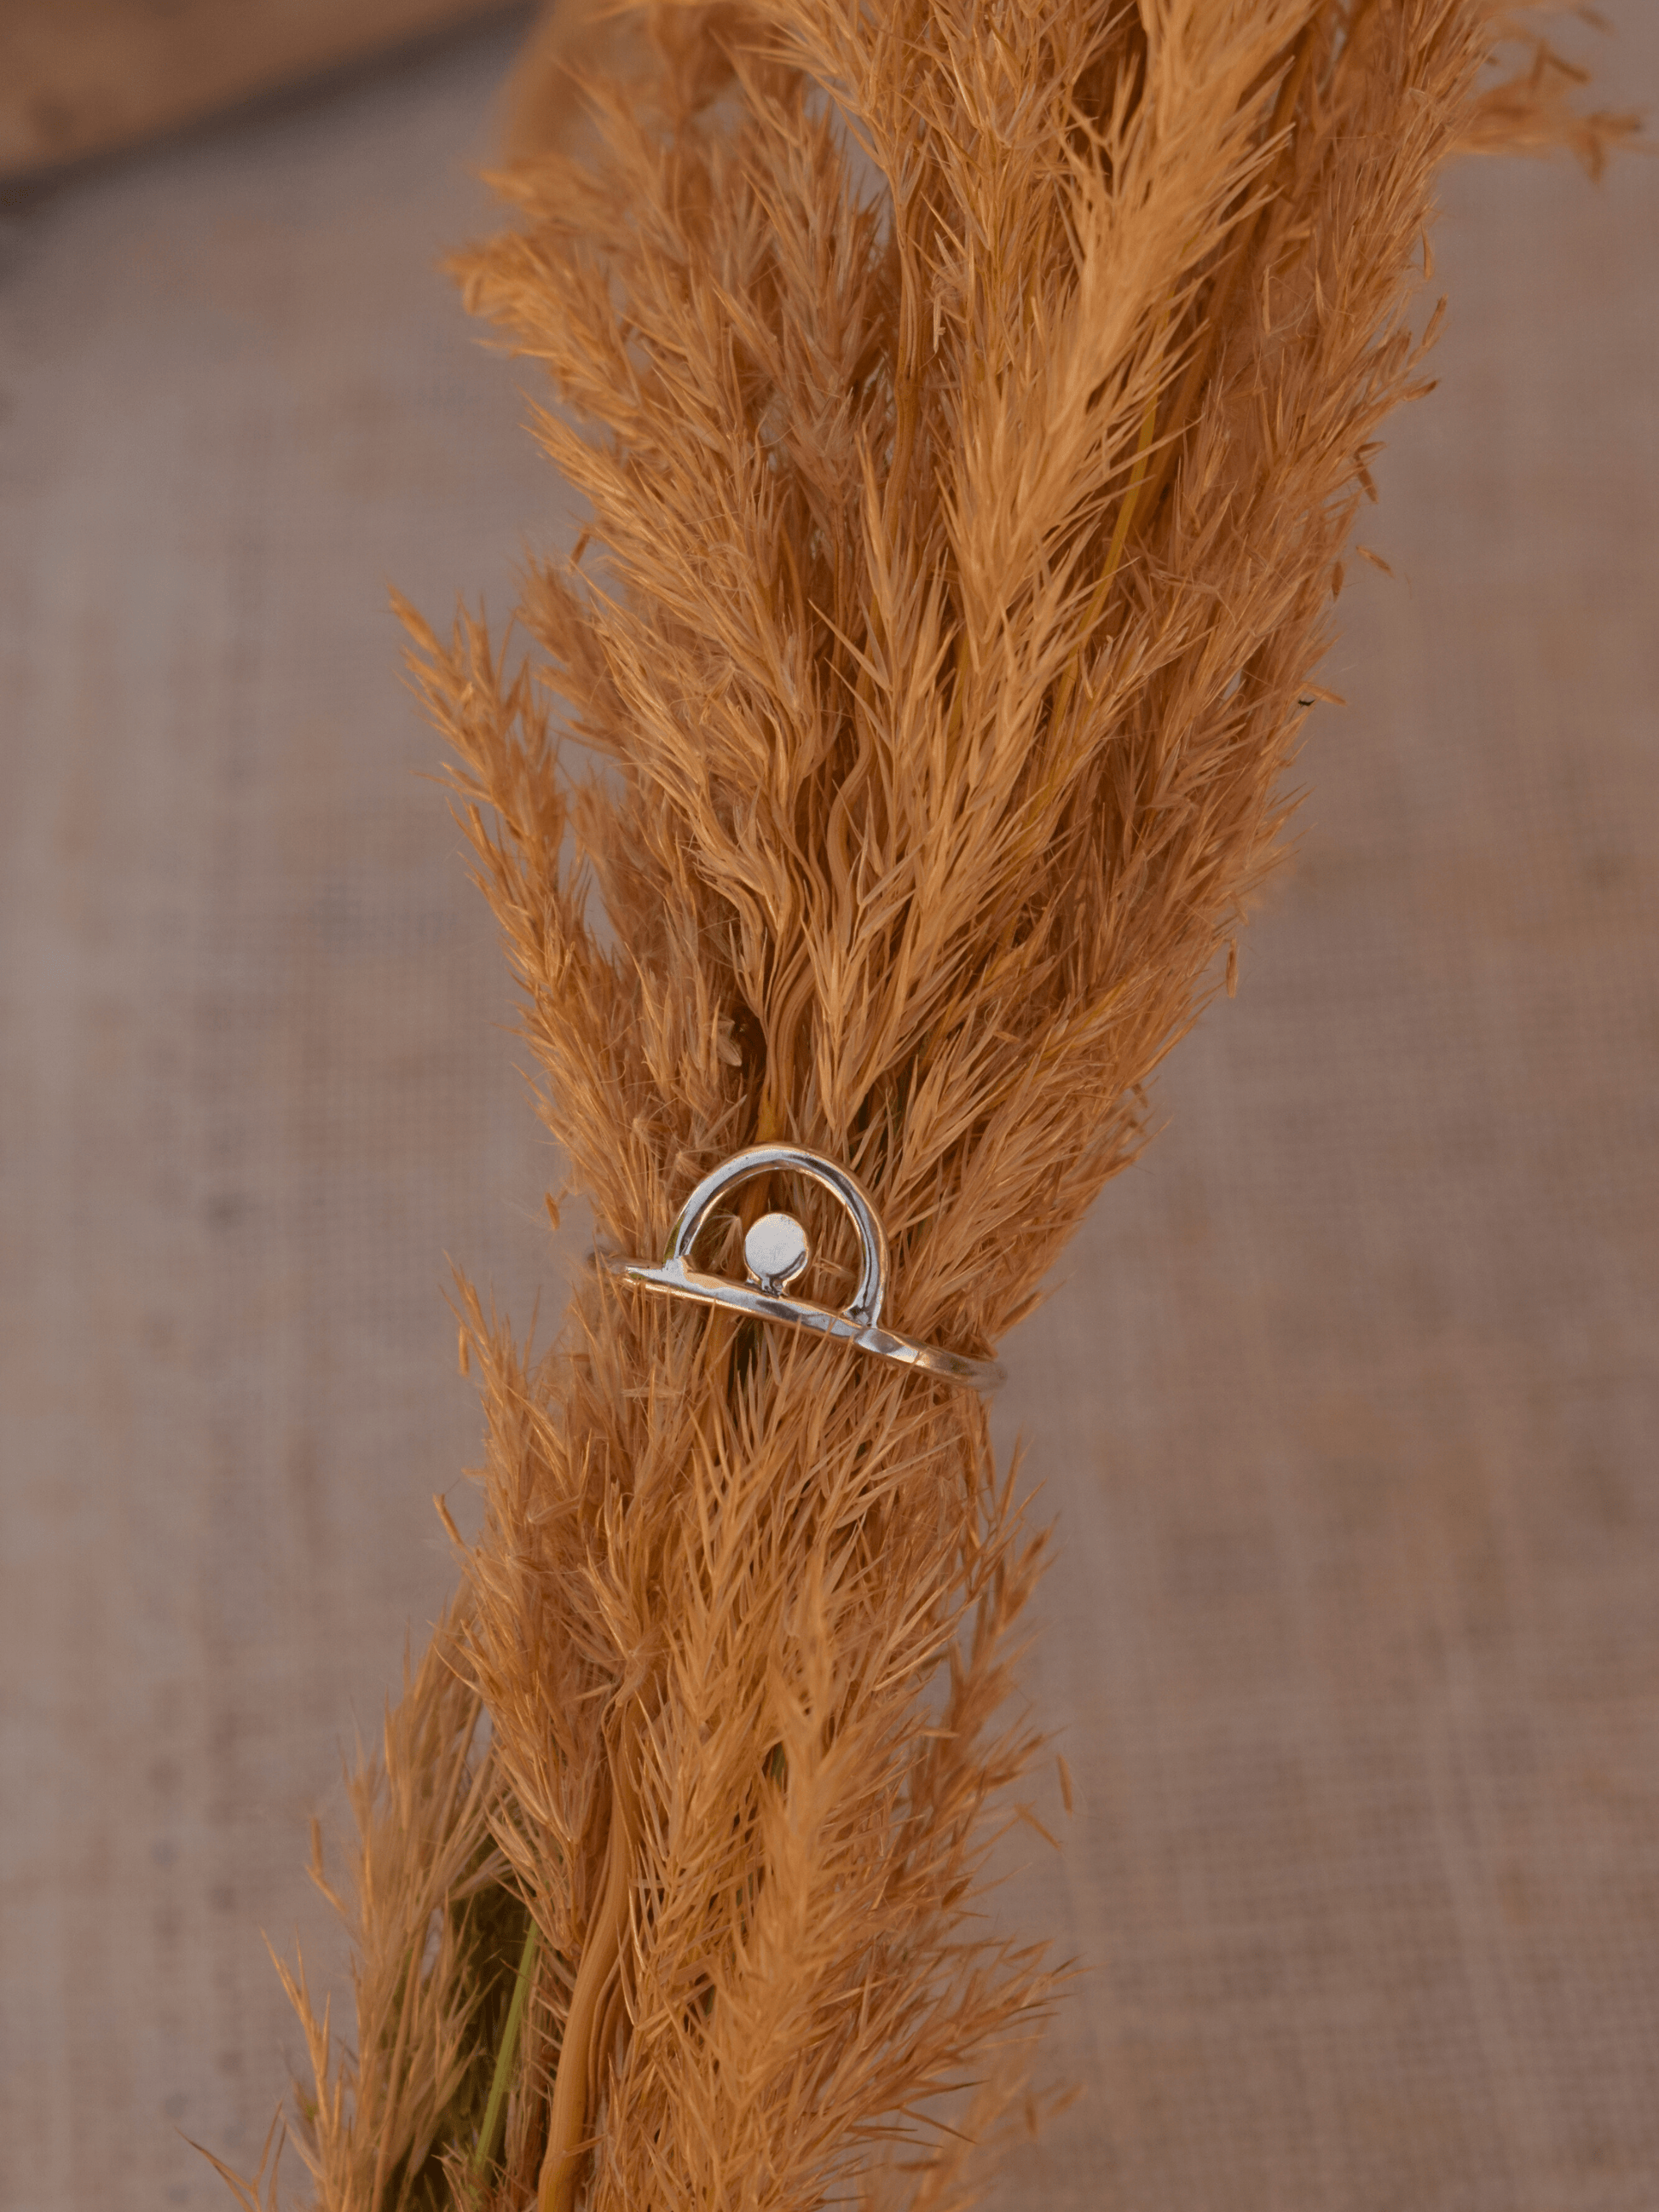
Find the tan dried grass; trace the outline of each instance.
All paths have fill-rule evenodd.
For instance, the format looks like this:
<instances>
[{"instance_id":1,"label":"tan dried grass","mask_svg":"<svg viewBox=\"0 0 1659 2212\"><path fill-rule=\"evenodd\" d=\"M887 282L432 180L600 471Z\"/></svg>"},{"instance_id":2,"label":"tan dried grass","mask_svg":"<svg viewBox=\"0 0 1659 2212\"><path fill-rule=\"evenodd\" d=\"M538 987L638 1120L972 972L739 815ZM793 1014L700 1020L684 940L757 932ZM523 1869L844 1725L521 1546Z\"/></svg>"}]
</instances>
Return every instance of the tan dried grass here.
<instances>
[{"instance_id":1,"label":"tan dried grass","mask_svg":"<svg viewBox=\"0 0 1659 2212\"><path fill-rule=\"evenodd\" d=\"M1064 1238L1141 1141L1146 1082L1194 1017L1272 852L1291 758L1382 417L1425 383L1410 309L1438 166L1460 144L1573 144L1592 164L1626 125L1571 113L1549 60L1482 88L1498 24L1480 0L779 1L754 8L658 9L588 88L588 147L534 153L501 180L520 222L462 264L468 302L546 368L557 398L537 433L592 514L574 560L531 568L520 611L531 654L510 672L475 618L440 641L408 610L424 696L453 748L465 818L523 987L550 1118L606 1247L653 1251L694 1179L744 1143L784 1135L848 1162L875 1193L894 1247L891 1312L910 1334L982 1353L1029 1308ZM968 2153L1024 2111L1025 2055L1053 1988L1041 1951L998 1940L975 1904L988 1849L1038 1737L1007 1705L1021 1614L1041 1563L975 1402L848 1351L639 1297L591 1274L555 1353L532 1360L463 1288L464 1353L478 1363L489 1433L484 1534L465 1554L465 1596L392 1717L380 1769L358 1784L356 2056L337 2063L300 1985L318 2084L305 2135L325 2212L469 2208L957 2207L978 2185ZM525 128L545 137L565 96L556 40ZM805 1192L827 1297L848 1284L832 1224ZM591 766L566 772L549 720L554 692ZM505 2040L514 1955L522 2028Z\"/></svg>"}]
</instances>

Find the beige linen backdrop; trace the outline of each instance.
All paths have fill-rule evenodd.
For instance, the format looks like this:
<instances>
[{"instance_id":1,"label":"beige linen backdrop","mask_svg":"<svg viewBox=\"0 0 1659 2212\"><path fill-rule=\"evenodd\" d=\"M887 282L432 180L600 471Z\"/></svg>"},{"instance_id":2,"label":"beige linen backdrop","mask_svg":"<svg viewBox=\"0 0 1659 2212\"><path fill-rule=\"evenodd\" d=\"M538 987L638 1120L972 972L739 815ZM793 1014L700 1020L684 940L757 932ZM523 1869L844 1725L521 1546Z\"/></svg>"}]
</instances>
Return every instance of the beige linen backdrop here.
<instances>
[{"instance_id":1,"label":"beige linen backdrop","mask_svg":"<svg viewBox=\"0 0 1659 2212\"><path fill-rule=\"evenodd\" d=\"M1024 1832L994 1911L1079 1962L1046 2063L1081 2094L998 2185L1001 2212L1655 2212L1659 2202L1659 169L1630 159L1596 191L1565 168L1469 164L1451 178L1437 248L1452 309L1436 396L1397 422L1364 531L1399 579L1357 569L1307 751L1298 851L1246 939L1238 1000L1216 1006L1161 1083L1164 1133L1097 1207L1046 1309L1011 1342L1001 1433L1024 1437L1060 1536L1027 1681L1075 1778L1069 1819L1048 1765L1033 1798L1060 1849ZM583 1224L550 1240L540 1202L558 1169L530 1109L503 965L435 784L436 747L398 684L388 581L441 618L460 588L504 611L521 546L565 542L569 503L519 428L526 374L478 350L434 258L489 217L475 182L511 37L500 30L139 155L1 210L0 810L0 2199L9 2212L150 2212L223 2201L184 2133L251 2163L299 2045L261 1942L304 1934L316 1978L342 1990L341 1949L302 1873L309 1817L339 1818L338 1746L376 1717L453 1577L430 1493L466 1516L478 1421L444 1302L447 1255L490 1285L520 1324L556 1317ZM1602 66L1616 98L1659 92L1659 9L1620 0Z\"/></svg>"}]
</instances>

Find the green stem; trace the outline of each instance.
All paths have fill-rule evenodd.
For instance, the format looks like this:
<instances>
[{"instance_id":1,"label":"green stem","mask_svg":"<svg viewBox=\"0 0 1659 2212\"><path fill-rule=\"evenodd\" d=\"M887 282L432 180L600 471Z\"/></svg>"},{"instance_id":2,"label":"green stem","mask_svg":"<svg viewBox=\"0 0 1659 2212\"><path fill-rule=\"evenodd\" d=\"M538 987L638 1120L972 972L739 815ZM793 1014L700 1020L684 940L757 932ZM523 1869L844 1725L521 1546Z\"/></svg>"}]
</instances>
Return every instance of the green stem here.
<instances>
[{"instance_id":1,"label":"green stem","mask_svg":"<svg viewBox=\"0 0 1659 2212\"><path fill-rule=\"evenodd\" d=\"M538 1951L537 1925L532 1918L527 1929L486 2105L473 2155L471 2172L475 2191L482 2185L495 2156L518 2040Z\"/></svg>"}]
</instances>

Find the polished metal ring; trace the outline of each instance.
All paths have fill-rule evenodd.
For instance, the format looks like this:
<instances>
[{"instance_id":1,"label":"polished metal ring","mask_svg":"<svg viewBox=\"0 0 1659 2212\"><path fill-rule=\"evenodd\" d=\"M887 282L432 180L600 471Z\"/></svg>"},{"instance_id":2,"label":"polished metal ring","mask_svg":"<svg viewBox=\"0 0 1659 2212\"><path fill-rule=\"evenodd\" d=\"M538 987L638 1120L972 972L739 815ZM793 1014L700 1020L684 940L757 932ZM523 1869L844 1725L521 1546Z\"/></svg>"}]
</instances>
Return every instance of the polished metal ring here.
<instances>
[{"instance_id":1,"label":"polished metal ring","mask_svg":"<svg viewBox=\"0 0 1659 2212\"><path fill-rule=\"evenodd\" d=\"M702 1180L690 1193L673 1227L661 1265L612 1255L605 1262L614 1274L653 1291L732 1310L849 1342L867 1352L986 1393L1004 1379L1000 1365L920 1344L880 1325L888 1263L887 1242L868 1194L850 1171L803 1147L774 1142L738 1152ZM791 1171L816 1182L838 1198L854 1222L861 1247L861 1274L851 1301L840 1312L786 1294L811 1262L811 1247L802 1225L788 1213L769 1212L753 1223L744 1241L747 1284L700 1272L691 1265L694 1246L721 1194L736 1185L778 1170Z\"/></svg>"}]
</instances>

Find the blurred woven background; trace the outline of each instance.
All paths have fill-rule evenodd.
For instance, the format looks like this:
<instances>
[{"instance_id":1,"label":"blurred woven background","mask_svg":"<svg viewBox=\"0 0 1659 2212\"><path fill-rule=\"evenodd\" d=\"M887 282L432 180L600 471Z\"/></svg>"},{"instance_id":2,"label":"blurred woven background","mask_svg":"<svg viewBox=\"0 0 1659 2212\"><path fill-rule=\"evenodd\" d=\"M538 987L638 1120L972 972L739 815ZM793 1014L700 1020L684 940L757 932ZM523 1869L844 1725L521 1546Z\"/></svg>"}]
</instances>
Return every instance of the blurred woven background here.
<instances>
[{"instance_id":1,"label":"blurred woven background","mask_svg":"<svg viewBox=\"0 0 1659 2212\"><path fill-rule=\"evenodd\" d=\"M1242 985L1171 1064L1158 1143L1097 1209L1052 1303L1013 1342L1001 1425L1025 1436L1062 1534L1029 1680L1075 1777L1075 1814L1038 1788L1063 1849L1022 1844L996 1908L1018 1927L1048 1927L1086 1969L1050 2039L1048 2069L1083 2094L1001 2183L1001 2212L1653 2212L1659 2184L1659 171L1629 159L1595 191L1567 170L1469 164L1450 179L1437 252L1453 307L1436 397L1396 423L1366 534L1401 576L1356 575L1307 755L1299 853L1245 941ZM473 176L524 19L513 15L52 181L13 185L0 204L0 2203L15 2212L137 2212L223 2201L179 2130L251 2162L297 2045L259 1936L303 1931L319 1978L341 1986L339 1948L302 1875L308 1816L338 1817L337 1743L366 1729L452 1578L430 1492L465 1511L477 1424L442 1296L452 1253L525 1322L556 1313L582 1224L550 1243L539 1200L557 1173L521 1083L504 970L430 769L435 748L398 685L388 580L439 617L461 587L503 610L519 548L568 534L568 507L519 428L524 375L479 352L434 260L489 216ZM23 172L144 128L21 99L51 77L21 0L7 13L0 166ZM1659 89L1659 12L1618 0L1602 73L1620 101ZM353 53L337 42L199 96L199 108ZM161 62L160 122L194 112ZM39 21L145 15L76 3Z\"/></svg>"}]
</instances>

